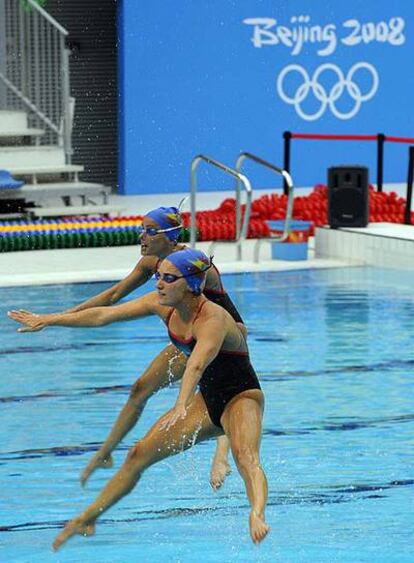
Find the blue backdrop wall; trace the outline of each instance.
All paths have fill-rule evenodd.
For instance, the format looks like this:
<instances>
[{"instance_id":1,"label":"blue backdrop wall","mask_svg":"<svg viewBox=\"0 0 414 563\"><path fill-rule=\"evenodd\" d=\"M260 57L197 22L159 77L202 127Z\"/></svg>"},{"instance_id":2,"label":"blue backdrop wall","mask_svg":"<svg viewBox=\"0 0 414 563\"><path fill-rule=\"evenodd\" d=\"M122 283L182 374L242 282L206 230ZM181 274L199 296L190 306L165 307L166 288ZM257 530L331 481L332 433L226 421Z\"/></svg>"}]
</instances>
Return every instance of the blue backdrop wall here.
<instances>
[{"instance_id":1,"label":"blue backdrop wall","mask_svg":"<svg viewBox=\"0 0 414 563\"><path fill-rule=\"evenodd\" d=\"M283 160L282 131L321 133L414 135L414 121L411 98L414 87L413 59L414 21L414 2L377 0L339 2L335 0L177 0L123 0L119 5L120 129L120 187L124 194L162 193L188 190L190 160L199 153L207 154L233 166L240 151L249 150L281 166ZM327 166L346 163L367 165L375 182L376 143L297 141L292 146L292 172L296 186L306 186L325 181ZM385 181L403 181L406 177L407 145L386 143ZM206 166L200 175L200 190L233 188L232 182ZM280 184L272 177L249 165L255 187L272 187Z\"/></svg>"}]
</instances>

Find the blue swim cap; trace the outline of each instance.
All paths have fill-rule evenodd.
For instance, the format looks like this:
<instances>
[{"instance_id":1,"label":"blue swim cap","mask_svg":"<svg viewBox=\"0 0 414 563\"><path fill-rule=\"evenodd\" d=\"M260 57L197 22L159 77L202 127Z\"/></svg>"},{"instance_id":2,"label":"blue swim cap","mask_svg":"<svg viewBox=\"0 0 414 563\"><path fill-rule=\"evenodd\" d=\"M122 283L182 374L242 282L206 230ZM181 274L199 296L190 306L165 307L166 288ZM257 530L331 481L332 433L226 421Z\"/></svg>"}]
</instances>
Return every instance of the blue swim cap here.
<instances>
[{"instance_id":1,"label":"blue swim cap","mask_svg":"<svg viewBox=\"0 0 414 563\"><path fill-rule=\"evenodd\" d=\"M176 242L177 241L182 229L182 220L178 208L174 207L160 207L146 213L145 216L151 218L159 225L160 229L169 229L173 228L173 230L166 231L164 234L172 241Z\"/></svg>"},{"instance_id":2,"label":"blue swim cap","mask_svg":"<svg viewBox=\"0 0 414 563\"><path fill-rule=\"evenodd\" d=\"M187 284L192 292L197 295L201 295L201 286L205 278L205 273L211 266L211 260L204 253L199 250L187 248L187 249L182 250L171 253L166 259L178 269L185 277Z\"/></svg>"}]
</instances>

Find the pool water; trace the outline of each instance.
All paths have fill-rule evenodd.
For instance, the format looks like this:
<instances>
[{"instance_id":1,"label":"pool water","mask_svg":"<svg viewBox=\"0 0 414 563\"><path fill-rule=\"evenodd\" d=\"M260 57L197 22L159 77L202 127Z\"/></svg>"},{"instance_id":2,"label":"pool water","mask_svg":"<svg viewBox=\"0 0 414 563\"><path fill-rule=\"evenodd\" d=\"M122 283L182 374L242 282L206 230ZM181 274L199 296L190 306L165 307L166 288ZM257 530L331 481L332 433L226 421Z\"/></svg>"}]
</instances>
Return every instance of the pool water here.
<instances>
[{"instance_id":1,"label":"pool water","mask_svg":"<svg viewBox=\"0 0 414 563\"><path fill-rule=\"evenodd\" d=\"M89 504L115 470L97 471L83 490L79 484L79 474L106 435L128 395L130 385L167 341L165 327L155 318L94 329L51 328L35 334L15 334L16 325L5 316L9 308L24 308L43 313L66 308L103 290L109 284L94 284L0 289L1 305L0 391L1 413L0 440L0 561L9 562L193 562L413 562L413 458L414 394L412 376L414 361L414 288L410 273L369 268L342 269L224 276L224 282L248 325L252 360L267 397L261 457L269 482L269 500L266 515L272 531L258 548L251 543L247 527L249 510L243 483L235 468L220 492L214 494L208 483L214 440L149 468L134 491L103 516L93 538L75 537L55 555L49 546L65 521ZM149 402L139 423L115 452L115 467L119 467L128 449L175 400L178 387L163 390Z\"/></svg>"}]
</instances>

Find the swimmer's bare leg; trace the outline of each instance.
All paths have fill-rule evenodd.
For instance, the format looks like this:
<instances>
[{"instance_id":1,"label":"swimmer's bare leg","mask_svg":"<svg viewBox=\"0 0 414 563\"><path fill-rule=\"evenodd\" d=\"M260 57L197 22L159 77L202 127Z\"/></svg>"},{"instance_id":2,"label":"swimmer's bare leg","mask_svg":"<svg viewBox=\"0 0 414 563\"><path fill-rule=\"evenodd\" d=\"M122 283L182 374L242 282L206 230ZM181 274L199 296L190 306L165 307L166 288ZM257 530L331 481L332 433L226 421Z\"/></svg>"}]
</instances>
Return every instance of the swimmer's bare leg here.
<instances>
[{"instance_id":1,"label":"swimmer's bare leg","mask_svg":"<svg viewBox=\"0 0 414 563\"><path fill-rule=\"evenodd\" d=\"M134 427L142 413L148 399L160 389L175 381L181 379L186 365L186 357L172 345L168 345L153 361L138 380L133 385L128 399L117 418L107 438L83 471L80 478L83 487L94 471L99 468L110 468L113 464L111 453L130 430Z\"/></svg>"},{"instance_id":2,"label":"swimmer's bare leg","mask_svg":"<svg viewBox=\"0 0 414 563\"><path fill-rule=\"evenodd\" d=\"M218 435L220 431L210 420L202 395L198 392L189 406L185 417L179 420L172 426L168 428L162 428L166 414L158 420L143 439L138 442L131 448L123 465L118 472L114 475L94 502L83 512L69 522L56 538L52 547L57 550L69 539L76 534L89 535L94 533L96 520L113 505L126 495L134 488L145 469L162 460L189 448L194 444Z\"/></svg>"},{"instance_id":3,"label":"swimmer's bare leg","mask_svg":"<svg viewBox=\"0 0 414 563\"><path fill-rule=\"evenodd\" d=\"M261 438L262 424L262 414L264 402L262 391L256 390L247 390L235 397L227 406L221 420L224 429L230 440L233 455L238 469L244 481L251 508L249 523L251 537L254 543L258 544L264 539L270 529L265 520L265 509L268 491L266 477L260 463L259 451Z\"/></svg>"},{"instance_id":4,"label":"swimmer's bare leg","mask_svg":"<svg viewBox=\"0 0 414 563\"><path fill-rule=\"evenodd\" d=\"M218 490L223 484L225 479L231 472L231 468L229 464L228 457L230 446L229 439L225 435L219 437L217 440L217 445L210 473L210 484L214 490ZM247 339L247 327L242 323L238 322L237 324L244 338Z\"/></svg>"},{"instance_id":5,"label":"swimmer's bare leg","mask_svg":"<svg viewBox=\"0 0 414 563\"><path fill-rule=\"evenodd\" d=\"M220 436L217 440L217 445L211 469L210 476L210 484L214 490L218 490L222 486L227 475L231 474L231 468L228 461L228 456L230 445L227 436Z\"/></svg>"}]
</instances>

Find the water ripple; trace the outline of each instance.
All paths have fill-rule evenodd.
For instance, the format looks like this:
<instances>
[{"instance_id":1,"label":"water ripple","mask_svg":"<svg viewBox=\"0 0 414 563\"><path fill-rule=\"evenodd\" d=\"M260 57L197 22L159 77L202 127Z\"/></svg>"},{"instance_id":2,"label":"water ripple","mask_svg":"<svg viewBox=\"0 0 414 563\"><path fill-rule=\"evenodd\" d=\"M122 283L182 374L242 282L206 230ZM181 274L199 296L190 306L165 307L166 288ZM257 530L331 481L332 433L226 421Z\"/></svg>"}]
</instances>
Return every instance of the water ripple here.
<instances>
[{"instance_id":1,"label":"water ripple","mask_svg":"<svg viewBox=\"0 0 414 563\"><path fill-rule=\"evenodd\" d=\"M276 430L265 428L263 431L263 435L281 436L304 435L322 431L349 431L373 427L377 427L382 425L393 424L408 423L414 421L414 414L405 414L395 416L347 421L334 423L321 423L318 425L298 429Z\"/></svg>"},{"instance_id":2,"label":"water ripple","mask_svg":"<svg viewBox=\"0 0 414 563\"><path fill-rule=\"evenodd\" d=\"M41 353L58 352L72 350L81 350L87 348L92 348L102 346L114 346L135 343L146 344L156 342L167 343L168 339L167 336L152 335L138 336L134 335L129 338L101 340L97 341L82 342L67 344L44 345L30 346L19 346L0 350L0 356L7 356L15 354L22 354Z\"/></svg>"},{"instance_id":3,"label":"water ripple","mask_svg":"<svg viewBox=\"0 0 414 563\"><path fill-rule=\"evenodd\" d=\"M118 392L127 393L131 389L131 385L114 385L110 386L85 388L65 392L55 391L41 393L34 395L22 395L6 397L0 397L0 403L7 403L31 401L35 401L41 399L55 398L81 396L99 394L110 392Z\"/></svg>"},{"instance_id":4,"label":"water ripple","mask_svg":"<svg viewBox=\"0 0 414 563\"><path fill-rule=\"evenodd\" d=\"M344 503L359 499L361 493L382 492L402 487L410 487L414 485L414 480L409 479L405 480L394 480L388 483L376 484L360 484L338 485L323 487L326 492L304 493L282 493L269 496L268 506L301 505L322 505ZM232 506L196 507L184 507L155 510L149 510L137 511L134 517L100 520L99 525L118 523L137 523L145 521L191 517L195 515L213 513L234 514L234 510L248 510L249 506L246 502ZM63 528L67 520L59 520L57 521L40 521L0 526L0 533L11 532L28 531ZM371 494L363 496L364 499L375 500L386 498L385 494ZM235 496L242 497L244 493ZM233 500L235 495L231 495Z\"/></svg>"},{"instance_id":5,"label":"water ripple","mask_svg":"<svg viewBox=\"0 0 414 563\"><path fill-rule=\"evenodd\" d=\"M332 375L336 375L344 373L370 373L379 371L392 370L396 368L404 368L411 369L414 365L414 360L395 360L379 363L366 365L340 366L324 370L308 371L289 371L281 373L276 371L268 372L260 372L259 377L260 381L265 382L279 382L298 377L311 377ZM131 385L112 385L114 386L96 387L88 387L66 392L56 391L47 392L34 395L24 395L5 397L0 397L0 403L19 402L51 398L90 395L111 392L129 392ZM85 346L98 344L85 343ZM97 343L100 345L104 343Z\"/></svg>"},{"instance_id":6,"label":"water ripple","mask_svg":"<svg viewBox=\"0 0 414 563\"><path fill-rule=\"evenodd\" d=\"M0 462L9 461L19 461L29 459L36 459L49 456L57 457L70 456L76 456L97 451L101 445L101 443L92 443L76 446L55 446L48 448L33 448L25 450L5 452L0 454ZM117 450L121 451L129 448L126 446L118 446Z\"/></svg>"},{"instance_id":7,"label":"water ripple","mask_svg":"<svg viewBox=\"0 0 414 563\"><path fill-rule=\"evenodd\" d=\"M276 429L263 428L263 436L295 436L308 435L317 432L328 432L349 431L374 427L391 424L409 423L414 421L414 414L407 414L395 416L385 417L354 421L348 421L333 423L323 423L313 426L295 429ZM0 453L0 462L15 460L21 460L39 458L47 456L52 456L56 457L82 455L86 453L97 451L101 444L94 442L77 446L55 446L48 448L31 449L7 452ZM118 450L127 450L128 446L120 446Z\"/></svg>"},{"instance_id":8,"label":"water ripple","mask_svg":"<svg viewBox=\"0 0 414 563\"><path fill-rule=\"evenodd\" d=\"M411 370L414 366L414 359L410 359L406 360L393 360L372 364L361 365L341 366L340 365L330 368L324 370L320 369L313 371L307 371L303 370L299 371L289 371L281 373L280 371L261 372L259 375L260 381L285 381L290 378L301 377L309 377L335 375L346 373L368 373L380 371L392 370L400 368L404 369L406 368Z\"/></svg>"}]
</instances>

